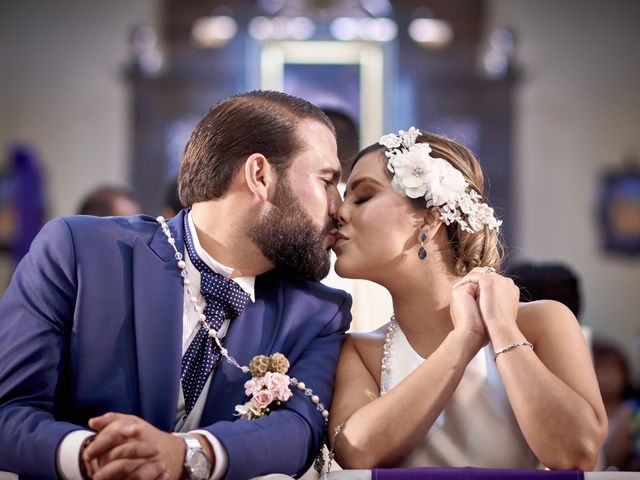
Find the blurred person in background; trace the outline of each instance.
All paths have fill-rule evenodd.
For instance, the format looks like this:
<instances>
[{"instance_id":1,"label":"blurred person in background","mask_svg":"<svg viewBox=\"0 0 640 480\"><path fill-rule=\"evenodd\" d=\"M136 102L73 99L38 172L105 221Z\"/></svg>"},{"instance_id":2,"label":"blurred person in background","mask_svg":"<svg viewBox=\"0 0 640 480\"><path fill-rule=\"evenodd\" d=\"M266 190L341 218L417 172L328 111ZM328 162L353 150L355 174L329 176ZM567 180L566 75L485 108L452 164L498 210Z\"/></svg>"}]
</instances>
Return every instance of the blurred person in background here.
<instances>
[{"instance_id":1,"label":"blurred person in background","mask_svg":"<svg viewBox=\"0 0 640 480\"><path fill-rule=\"evenodd\" d=\"M184 208L179 196L178 180L174 179L168 186L165 193L163 212L162 215L166 218L171 218L175 216L178 212Z\"/></svg>"},{"instance_id":2,"label":"blurred person in background","mask_svg":"<svg viewBox=\"0 0 640 480\"><path fill-rule=\"evenodd\" d=\"M569 308L579 320L581 307L580 286L579 279L569 266L558 263L536 263L528 261L513 263L504 273L511 277L520 289L520 301L525 302L547 299L559 301Z\"/></svg>"},{"instance_id":3,"label":"blurred person in background","mask_svg":"<svg viewBox=\"0 0 640 480\"><path fill-rule=\"evenodd\" d=\"M520 290L520 302L530 302L540 300L555 300L568 307L580 323L581 304L580 281L577 275L572 268L565 264L552 262L542 262L522 261L511 264L505 271L505 275L511 278ZM581 328L587 344L591 345L592 330L590 326L581 324Z\"/></svg>"},{"instance_id":4,"label":"blurred person in background","mask_svg":"<svg viewBox=\"0 0 640 480\"><path fill-rule=\"evenodd\" d=\"M142 213L141 207L130 190L124 187L112 186L100 186L86 195L79 208L78 214L104 217L107 216L127 216L136 215Z\"/></svg>"},{"instance_id":5,"label":"blurred person in background","mask_svg":"<svg viewBox=\"0 0 640 480\"><path fill-rule=\"evenodd\" d=\"M594 339L592 348L595 371L609 421L609 432L603 448L606 468L626 471L640 471L640 399L631 384L629 366L626 358L621 348L609 341Z\"/></svg>"},{"instance_id":6,"label":"blurred person in background","mask_svg":"<svg viewBox=\"0 0 640 480\"><path fill-rule=\"evenodd\" d=\"M323 108L323 111L331 121L335 127L337 140L338 154L342 169L341 183L346 183L351 170L351 164L359 149L359 135L358 128L353 118L342 110L331 108Z\"/></svg>"}]
</instances>

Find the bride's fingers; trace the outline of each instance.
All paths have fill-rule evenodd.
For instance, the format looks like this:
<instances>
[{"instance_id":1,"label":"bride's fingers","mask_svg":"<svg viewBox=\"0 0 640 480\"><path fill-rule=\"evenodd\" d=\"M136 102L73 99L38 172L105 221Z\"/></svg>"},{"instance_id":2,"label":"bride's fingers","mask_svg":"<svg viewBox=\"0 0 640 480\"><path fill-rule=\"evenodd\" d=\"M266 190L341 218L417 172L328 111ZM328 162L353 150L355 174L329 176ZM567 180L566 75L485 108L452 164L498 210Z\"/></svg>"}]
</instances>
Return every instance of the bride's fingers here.
<instances>
[{"instance_id":1,"label":"bride's fingers","mask_svg":"<svg viewBox=\"0 0 640 480\"><path fill-rule=\"evenodd\" d=\"M455 283L452 285L452 289L455 289L461 286L466 284L473 283L479 284L481 280L481 276L479 276L483 274L468 274L460 280Z\"/></svg>"},{"instance_id":2,"label":"bride's fingers","mask_svg":"<svg viewBox=\"0 0 640 480\"><path fill-rule=\"evenodd\" d=\"M462 285L473 282L479 284L486 276L497 277L501 277L501 275L497 274L492 267L476 267L461 279L452 285L452 290Z\"/></svg>"}]
</instances>

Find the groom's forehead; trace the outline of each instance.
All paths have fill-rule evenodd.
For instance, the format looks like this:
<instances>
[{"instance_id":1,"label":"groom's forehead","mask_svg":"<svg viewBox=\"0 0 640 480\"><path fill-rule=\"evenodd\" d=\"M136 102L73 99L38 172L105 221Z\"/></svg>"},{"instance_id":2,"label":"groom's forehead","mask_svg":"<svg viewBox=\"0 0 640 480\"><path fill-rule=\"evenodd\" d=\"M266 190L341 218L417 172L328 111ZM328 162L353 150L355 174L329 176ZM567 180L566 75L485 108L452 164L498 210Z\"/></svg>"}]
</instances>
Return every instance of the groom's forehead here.
<instances>
[{"instance_id":1,"label":"groom's forehead","mask_svg":"<svg viewBox=\"0 0 640 480\"><path fill-rule=\"evenodd\" d=\"M292 167L299 169L310 169L316 171L329 169L333 171L341 172L341 166L337 154L337 145L332 131L326 126L318 122L314 122L316 125L299 128L298 132L299 148L292 160Z\"/></svg>"},{"instance_id":2,"label":"groom's forehead","mask_svg":"<svg viewBox=\"0 0 640 480\"><path fill-rule=\"evenodd\" d=\"M339 180L341 173L341 166L336 156L326 155L320 155L316 152L307 150L299 152L292 161L288 171L296 175L301 175L308 176L317 175L325 177L330 180Z\"/></svg>"}]
</instances>

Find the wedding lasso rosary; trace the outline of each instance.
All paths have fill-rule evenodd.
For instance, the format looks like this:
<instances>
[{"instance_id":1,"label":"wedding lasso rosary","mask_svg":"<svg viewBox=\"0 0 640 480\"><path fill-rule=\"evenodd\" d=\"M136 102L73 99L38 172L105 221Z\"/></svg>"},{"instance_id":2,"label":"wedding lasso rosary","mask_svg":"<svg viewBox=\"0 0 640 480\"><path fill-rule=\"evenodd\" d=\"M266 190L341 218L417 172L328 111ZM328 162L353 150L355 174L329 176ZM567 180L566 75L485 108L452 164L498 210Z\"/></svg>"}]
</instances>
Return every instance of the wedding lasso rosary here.
<instances>
[{"instance_id":1,"label":"wedding lasso rosary","mask_svg":"<svg viewBox=\"0 0 640 480\"><path fill-rule=\"evenodd\" d=\"M187 269L183 253L178 251L175 246L176 242L163 216L159 216L155 219L160 225L169 245L173 248L174 254L181 277L191 304L198 317L201 328L205 328L220 350L221 354L227 362L245 373L251 373L252 378L245 383L245 393L251 398L245 404L236 406L236 413L242 418L251 420L267 415L273 407L279 406L286 401L293 395L290 386L302 393L312 402L323 419L326 431L328 424L329 412L311 388L297 378L286 375L290 365L286 356L280 353L275 353L269 356L261 355L254 356L248 366L242 365L233 357L223 345L217 331L209 323L204 312L205 305L199 306L197 303L198 299ZM324 466L324 457L321 450L314 462L314 468L320 474ZM334 455L333 450L329 448L328 470L330 470Z\"/></svg>"}]
</instances>

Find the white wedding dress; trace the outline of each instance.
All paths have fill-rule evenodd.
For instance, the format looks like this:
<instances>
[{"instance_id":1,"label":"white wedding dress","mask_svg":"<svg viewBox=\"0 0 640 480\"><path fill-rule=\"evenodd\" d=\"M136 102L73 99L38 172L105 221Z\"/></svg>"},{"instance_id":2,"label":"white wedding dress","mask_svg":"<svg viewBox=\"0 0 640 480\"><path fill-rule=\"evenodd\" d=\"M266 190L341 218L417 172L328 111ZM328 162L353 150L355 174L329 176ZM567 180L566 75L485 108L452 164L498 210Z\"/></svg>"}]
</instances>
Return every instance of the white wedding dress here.
<instances>
[{"instance_id":1,"label":"white wedding dress","mask_svg":"<svg viewBox=\"0 0 640 480\"><path fill-rule=\"evenodd\" d=\"M489 347L484 347L470 362L458 386L444 409L428 432L424 440L398 467L458 467L467 466L491 468L539 468L539 463L528 446L518 426ZM389 391L425 361L412 347L398 325L390 341L388 369L381 372L381 392Z\"/></svg>"}]
</instances>

